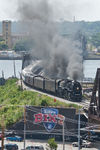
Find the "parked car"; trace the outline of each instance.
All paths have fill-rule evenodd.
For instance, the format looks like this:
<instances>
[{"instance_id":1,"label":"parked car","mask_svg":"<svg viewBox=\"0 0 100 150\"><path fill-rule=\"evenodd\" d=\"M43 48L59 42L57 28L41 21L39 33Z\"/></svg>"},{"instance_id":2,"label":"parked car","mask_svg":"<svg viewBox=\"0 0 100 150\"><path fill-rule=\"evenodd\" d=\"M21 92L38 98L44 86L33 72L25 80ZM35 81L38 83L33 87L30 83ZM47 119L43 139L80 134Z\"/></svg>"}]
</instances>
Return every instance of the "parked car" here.
<instances>
[{"instance_id":1,"label":"parked car","mask_svg":"<svg viewBox=\"0 0 100 150\"><path fill-rule=\"evenodd\" d=\"M65 141L68 142L77 142L78 140L77 136L67 136L66 138L65 136Z\"/></svg>"},{"instance_id":2,"label":"parked car","mask_svg":"<svg viewBox=\"0 0 100 150\"><path fill-rule=\"evenodd\" d=\"M0 147L0 150L2 150L2 147ZM6 149L4 148L4 150L8 150Z\"/></svg>"},{"instance_id":3,"label":"parked car","mask_svg":"<svg viewBox=\"0 0 100 150\"><path fill-rule=\"evenodd\" d=\"M98 135L90 136L89 138L88 134L85 138L85 140L88 140L92 142L99 141L100 141L100 137Z\"/></svg>"},{"instance_id":4,"label":"parked car","mask_svg":"<svg viewBox=\"0 0 100 150\"><path fill-rule=\"evenodd\" d=\"M18 150L18 145L16 144L12 144L8 143L10 144L5 144L4 147L5 150Z\"/></svg>"},{"instance_id":5,"label":"parked car","mask_svg":"<svg viewBox=\"0 0 100 150\"><path fill-rule=\"evenodd\" d=\"M78 142L74 142L72 143L73 147L78 147ZM80 143L80 145L81 145L81 144Z\"/></svg>"},{"instance_id":6,"label":"parked car","mask_svg":"<svg viewBox=\"0 0 100 150\"><path fill-rule=\"evenodd\" d=\"M81 144L80 142L80 146L83 147L87 148L85 147L90 148L92 147L92 143L85 140L83 140ZM75 147L78 147L78 142L74 142L71 144Z\"/></svg>"},{"instance_id":7,"label":"parked car","mask_svg":"<svg viewBox=\"0 0 100 150\"><path fill-rule=\"evenodd\" d=\"M44 150L44 147L42 146L30 146L26 147L26 150Z\"/></svg>"},{"instance_id":8,"label":"parked car","mask_svg":"<svg viewBox=\"0 0 100 150\"><path fill-rule=\"evenodd\" d=\"M0 141L2 138L2 134L0 134Z\"/></svg>"},{"instance_id":9,"label":"parked car","mask_svg":"<svg viewBox=\"0 0 100 150\"><path fill-rule=\"evenodd\" d=\"M93 147L92 146L92 143L84 140L82 142L82 147L89 148Z\"/></svg>"},{"instance_id":10,"label":"parked car","mask_svg":"<svg viewBox=\"0 0 100 150\"><path fill-rule=\"evenodd\" d=\"M16 141L20 142L23 141L22 137L18 136L13 136L15 137L6 137L6 140L12 141Z\"/></svg>"}]
</instances>

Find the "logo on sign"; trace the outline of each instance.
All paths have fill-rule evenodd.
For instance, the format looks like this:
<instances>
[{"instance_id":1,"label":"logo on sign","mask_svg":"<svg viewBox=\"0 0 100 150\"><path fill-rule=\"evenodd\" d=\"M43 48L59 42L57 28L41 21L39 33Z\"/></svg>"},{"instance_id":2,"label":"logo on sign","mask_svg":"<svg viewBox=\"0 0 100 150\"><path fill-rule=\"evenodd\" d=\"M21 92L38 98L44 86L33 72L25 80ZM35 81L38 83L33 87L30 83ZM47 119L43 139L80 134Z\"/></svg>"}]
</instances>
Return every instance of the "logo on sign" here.
<instances>
[{"instance_id":1,"label":"logo on sign","mask_svg":"<svg viewBox=\"0 0 100 150\"><path fill-rule=\"evenodd\" d=\"M59 114L58 113L58 109L50 108L41 108L41 113L35 114L34 117L35 118L34 122L35 124L42 123L43 123L44 126L47 131L50 132L55 128L56 124L62 125L63 124L64 116L63 116Z\"/></svg>"}]
</instances>

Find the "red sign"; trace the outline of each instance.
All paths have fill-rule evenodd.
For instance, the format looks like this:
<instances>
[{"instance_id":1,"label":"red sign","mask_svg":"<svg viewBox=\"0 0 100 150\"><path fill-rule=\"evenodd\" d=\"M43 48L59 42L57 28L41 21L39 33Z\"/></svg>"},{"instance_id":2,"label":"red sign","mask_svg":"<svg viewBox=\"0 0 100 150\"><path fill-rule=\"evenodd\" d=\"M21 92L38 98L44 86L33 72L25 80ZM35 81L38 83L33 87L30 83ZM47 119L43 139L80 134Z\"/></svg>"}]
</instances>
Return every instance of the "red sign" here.
<instances>
[{"instance_id":1,"label":"red sign","mask_svg":"<svg viewBox=\"0 0 100 150\"><path fill-rule=\"evenodd\" d=\"M48 132L50 132L55 128L56 124L62 125L64 120L64 116L63 116L58 113L58 109L52 108L41 108L41 113L35 114L34 117L35 118L34 121L35 124L42 123L43 123L44 126Z\"/></svg>"},{"instance_id":2,"label":"red sign","mask_svg":"<svg viewBox=\"0 0 100 150\"><path fill-rule=\"evenodd\" d=\"M34 123L48 122L58 123L58 124L62 125L64 120L64 116L59 114L57 115L53 114L55 115L47 114L37 113L39 114L35 114L34 117L35 118Z\"/></svg>"}]
</instances>

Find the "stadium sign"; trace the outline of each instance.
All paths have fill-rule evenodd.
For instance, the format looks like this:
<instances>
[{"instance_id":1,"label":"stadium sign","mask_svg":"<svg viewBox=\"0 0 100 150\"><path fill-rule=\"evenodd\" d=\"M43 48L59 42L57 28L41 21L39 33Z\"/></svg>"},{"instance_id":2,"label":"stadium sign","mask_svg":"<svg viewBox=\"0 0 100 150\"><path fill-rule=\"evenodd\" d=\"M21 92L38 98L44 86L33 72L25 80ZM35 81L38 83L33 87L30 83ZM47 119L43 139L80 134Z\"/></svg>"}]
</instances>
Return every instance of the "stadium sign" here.
<instances>
[{"instance_id":1,"label":"stadium sign","mask_svg":"<svg viewBox=\"0 0 100 150\"><path fill-rule=\"evenodd\" d=\"M65 117L58 113L58 109L52 108L41 108L41 113L35 114L34 115L34 123L36 124L43 123L44 126L47 131L50 132L54 129L57 124L62 125L63 125L63 122Z\"/></svg>"}]
</instances>

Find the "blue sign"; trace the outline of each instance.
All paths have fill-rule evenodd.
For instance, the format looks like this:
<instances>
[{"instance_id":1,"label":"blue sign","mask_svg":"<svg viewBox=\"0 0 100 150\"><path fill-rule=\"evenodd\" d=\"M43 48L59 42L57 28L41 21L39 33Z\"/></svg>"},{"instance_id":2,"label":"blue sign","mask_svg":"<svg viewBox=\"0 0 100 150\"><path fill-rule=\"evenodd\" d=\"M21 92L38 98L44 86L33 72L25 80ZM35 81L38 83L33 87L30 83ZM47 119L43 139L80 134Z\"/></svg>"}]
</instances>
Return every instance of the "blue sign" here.
<instances>
[{"instance_id":1,"label":"blue sign","mask_svg":"<svg viewBox=\"0 0 100 150\"><path fill-rule=\"evenodd\" d=\"M41 111L42 115L43 113L45 118L42 120L44 120L43 123L44 126L47 131L50 132L54 129L57 123L57 120L55 119L58 114L58 109L50 108L42 108ZM48 122L46 117L46 115L47 117L47 113L49 117Z\"/></svg>"}]
</instances>

